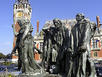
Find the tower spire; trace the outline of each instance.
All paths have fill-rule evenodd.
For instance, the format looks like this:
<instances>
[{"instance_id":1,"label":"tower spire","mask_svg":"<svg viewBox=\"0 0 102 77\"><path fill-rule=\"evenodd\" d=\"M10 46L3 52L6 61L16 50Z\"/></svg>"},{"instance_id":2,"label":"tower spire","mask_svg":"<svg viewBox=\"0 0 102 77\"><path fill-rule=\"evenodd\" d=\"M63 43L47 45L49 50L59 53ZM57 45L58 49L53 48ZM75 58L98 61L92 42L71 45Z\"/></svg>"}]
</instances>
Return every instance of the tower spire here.
<instances>
[{"instance_id":1,"label":"tower spire","mask_svg":"<svg viewBox=\"0 0 102 77\"><path fill-rule=\"evenodd\" d=\"M29 0L15 0L19 3L29 3Z\"/></svg>"}]
</instances>

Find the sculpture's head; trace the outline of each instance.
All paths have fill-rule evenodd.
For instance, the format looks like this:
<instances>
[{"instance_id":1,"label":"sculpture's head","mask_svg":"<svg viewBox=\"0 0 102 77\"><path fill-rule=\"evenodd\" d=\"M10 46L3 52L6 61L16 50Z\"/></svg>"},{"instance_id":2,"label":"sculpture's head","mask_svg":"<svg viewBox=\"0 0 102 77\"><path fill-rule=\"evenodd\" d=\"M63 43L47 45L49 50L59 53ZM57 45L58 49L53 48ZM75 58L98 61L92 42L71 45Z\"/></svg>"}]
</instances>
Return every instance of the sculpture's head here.
<instances>
[{"instance_id":1,"label":"sculpture's head","mask_svg":"<svg viewBox=\"0 0 102 77\"><path fill-rule=\"evenodd\" d=\"M58 28L62 26L62 23L60 19L56 18L53 20L53 24L56 25L54 26Z\"/></svg>"},{"instance_id":2,"label":"sculpture's head","mask_svg":"<svg viewBox=\"0 0 102 77\"><path fill-rule=\"evenodd\" d=\"M79 12L76 16L76 20L79 21L80 21L85 18L84 14L80 13Z\"/></svg>"}]
</instances>

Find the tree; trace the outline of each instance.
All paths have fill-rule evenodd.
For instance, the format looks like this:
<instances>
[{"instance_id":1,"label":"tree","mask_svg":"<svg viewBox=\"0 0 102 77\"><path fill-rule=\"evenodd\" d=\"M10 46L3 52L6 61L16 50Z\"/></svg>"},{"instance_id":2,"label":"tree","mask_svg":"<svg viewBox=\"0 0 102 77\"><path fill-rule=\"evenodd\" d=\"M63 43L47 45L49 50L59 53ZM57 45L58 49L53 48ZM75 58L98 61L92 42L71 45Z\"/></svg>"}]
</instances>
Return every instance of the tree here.
<instances>
[{"instance_id":1,"label":"tree","mask_svg":"<svg viewBox=\"0 0 102 77\"><path fill-rule=\"evenodd\" d=\"M2 53L0 53L0 59L5 59L6 56Z\"/></svg>"},{"instance_id":2,"label":"tree","mask_svg":"<svg viewBox=\"0 0 102 77\"><path fill-rule=\"evenodd\" d=\"M6 59L11 59L11 54L10 53L6 55Z\"/></svg>"}]
</instances>

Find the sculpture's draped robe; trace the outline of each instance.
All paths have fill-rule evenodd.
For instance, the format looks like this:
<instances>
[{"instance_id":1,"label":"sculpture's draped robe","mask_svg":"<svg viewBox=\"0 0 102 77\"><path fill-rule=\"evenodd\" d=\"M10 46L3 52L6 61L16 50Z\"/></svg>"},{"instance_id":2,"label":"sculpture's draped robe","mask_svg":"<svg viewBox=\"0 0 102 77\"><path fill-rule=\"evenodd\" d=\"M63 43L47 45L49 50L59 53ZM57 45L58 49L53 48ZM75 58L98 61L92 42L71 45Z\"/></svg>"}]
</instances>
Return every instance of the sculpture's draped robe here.
<instances>
[{"instance_id":1,"label":"sculpture's draped robe","mask_svg":"<svg viewBox=\"0 0 102 77\"><path fill-rule=\"evenodd\" d=\"M22 64L22 72L24 73L37 72L37 70L40 70L42 68L35 62L34 57L34 48L33 50L34 46L33 39L31 32L32 34L33 28L30 22L25 22L25 24L21 26L21 28L19 34L19 42L20 40L19 45L19 47L21 50L22 55L21 53L21 58L22 62L21 60Z\"/></svg>"}]
</instances>

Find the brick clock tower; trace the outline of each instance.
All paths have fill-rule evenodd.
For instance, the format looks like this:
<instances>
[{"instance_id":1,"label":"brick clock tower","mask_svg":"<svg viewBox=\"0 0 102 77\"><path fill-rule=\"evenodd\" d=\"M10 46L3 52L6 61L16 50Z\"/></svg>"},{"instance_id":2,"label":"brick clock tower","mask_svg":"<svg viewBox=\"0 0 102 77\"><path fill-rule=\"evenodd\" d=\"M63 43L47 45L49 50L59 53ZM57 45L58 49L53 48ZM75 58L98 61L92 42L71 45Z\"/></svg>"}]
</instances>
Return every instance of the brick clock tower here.
<instances>
[{"instance_id":1,"label":"brick clock tower","mask_svg":"<svg viewBox=\"0 0 102 77\"><path fill-rule=\"evenodd\" d=\"M22 19L26 19L31 20L32 9L30 5L28 0L16 0L14 5L13 6L13 23L12 27L13 27L15 33L14 34L13 49L15 47L16 43L16 38L17 40L16 33L19 32L20 28L20 27L17 22L17 20ZM17 50L15 54L12 54L12 60L16 61L18 59L18 55L17 57L18 53Z\"/></svg>"}]
</instances>

